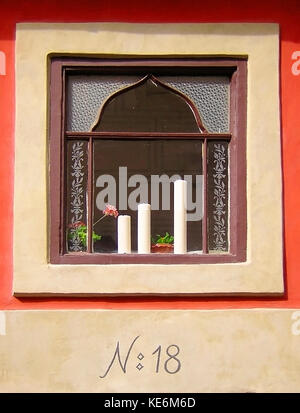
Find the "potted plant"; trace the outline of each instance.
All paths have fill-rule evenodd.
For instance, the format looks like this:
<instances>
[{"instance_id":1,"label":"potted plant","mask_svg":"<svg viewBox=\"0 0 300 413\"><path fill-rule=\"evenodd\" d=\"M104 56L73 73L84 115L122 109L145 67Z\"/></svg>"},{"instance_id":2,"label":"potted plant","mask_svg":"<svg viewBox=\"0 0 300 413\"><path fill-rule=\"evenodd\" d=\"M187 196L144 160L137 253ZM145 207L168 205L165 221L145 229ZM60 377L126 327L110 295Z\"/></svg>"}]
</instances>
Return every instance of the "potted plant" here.
<instances>
[{"instance_id":1,"label":"potted plant","mask_svg":"<svg viewBox=\"0 0 300 413\"><path fill-rule=\"evenodd\" d=\"M173 246L174 241L174 237L167 232L166 232L164 236L157 234L155 239L152 237L151 253L172 253L174 249L174 244Z\"/></svg>"},{"instance_id":2,"label":"potted plant","mask_svg":"<svg viewBox=\"0 0 300 413\"><path fill-rule=\"evenodd\" d=\"M80 221L69 225L69 227L68 240L77 246L76 250L81 250L86 248L87 246L87 226L82 222ZM97 234L93 231L92 236L92 240L94 241L101 240L102 236Z\"/></svg>"},{"instance_id":3,"label":"potted plant","mask_svg":"<svg viewBox=\"0 0 300 413\"><path fill-rule=\"evenodd\" d=\"M83 221L73 222L73 223L69 225L68 238L69 242L73 244L76 247L72 249L76 251L81 251L86 249L87 245L87 226ZM117 219L118 213L117 208L109 204L108 203L103 211L103 215L93 225L93 227L99 222L103 219L108 216L112 216ZM92 241L94 242L98 241L102 239L102 235L97 234L92 230Z\"/></svg>"}]
</instances>

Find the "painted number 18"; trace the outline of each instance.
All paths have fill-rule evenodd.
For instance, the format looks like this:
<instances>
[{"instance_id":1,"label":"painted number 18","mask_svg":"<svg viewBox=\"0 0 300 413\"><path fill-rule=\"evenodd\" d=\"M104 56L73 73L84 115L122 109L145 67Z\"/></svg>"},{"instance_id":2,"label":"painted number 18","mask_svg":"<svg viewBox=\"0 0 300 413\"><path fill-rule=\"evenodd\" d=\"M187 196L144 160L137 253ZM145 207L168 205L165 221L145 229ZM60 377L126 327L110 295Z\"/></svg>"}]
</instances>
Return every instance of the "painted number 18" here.
<instances>
[{"instance_id":1,"label":"painted number 18","mask_svg":"<svg viewBox=\"0 0 300 413\"><path fill-rule=\"evenodd\" d=\"M174 374L178 372L179 371L181 367L181 363L179 359L177 357L180 351L179 347L177 345L173 344L167 347L166 352L167 358L165 361L163 366L165 371L170 374ZM157 347L157 348L152 354L152 355L156 355L157 353L156 369L156 373L159 373L161 361L161 357L162 349L161 345Z\"/></svg>"}]
</instances>

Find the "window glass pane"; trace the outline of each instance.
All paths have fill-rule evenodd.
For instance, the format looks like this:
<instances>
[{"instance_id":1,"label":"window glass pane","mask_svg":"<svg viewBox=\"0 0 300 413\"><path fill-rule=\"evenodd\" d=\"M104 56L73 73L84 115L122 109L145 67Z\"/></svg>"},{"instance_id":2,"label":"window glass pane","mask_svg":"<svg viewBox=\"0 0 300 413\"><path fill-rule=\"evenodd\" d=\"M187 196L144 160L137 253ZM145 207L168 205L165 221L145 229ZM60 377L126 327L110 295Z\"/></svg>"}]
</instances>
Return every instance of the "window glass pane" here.
<instances>
[{"instance_id":1,"label":"window glass pane","mask_svg":"<svg viewBox=\"0 0 300 413\"><path fill-rule=\"evenodd\" d=\"M67 106L66 110L67 118L67 130L70 131L83 132L90 131L98 117L100 108L108 97L117 91L121 89L137 82L142 77L134 76L128 76L124 75L120 76L90 75L69 75L67 79Z\"/></svg>"},{"instance_id":2,"label":"window glass pane","mask_svg":"<svg viewBox=\"0 0 300 413\"><path fill-rule=\"evenodd\" d=\"M229 77L225 76L160 76L159 79L163 82L168 84L183 93L190 98L198 110L204 126L208 132L215 133L229 133L229 107L230 81Z\"/></svg>"},{"instance_id":3,"label":"window glass pane","mask_svg":"<svg viewBox=\"0 0 300 413\"><path fill-rule=\"evenodd\" d=\"M134 84L140 80L143 76L129 75L69 75L67 79L67 130L81 132L86 131L90 131L95 123L98 119L100 109L108 97L120 90ZM230 80L228 76L159 76L159 80L186 95L195 105L200 114L201 119L208 132L215 133L225 133L229 132L229 114ZM166 126L161 125L156 127L156 131L167 131ZM138 131L150 131L152 130L139 127ZM135 97L128 95L131 100L131 108ZM110 125L106 130L113 130ZM101 126L101 130L105 130L104 126ZM169 126L168 131L171 131Z\"/></svg>"},{"instance_id":4,"label":"window glass pane","mask_svg":"<svg viewBox=\"0 0 300 413\"><path fill-rule=\"evenodd\" d=\"M224 252L228 251L228 205L229 201L228 192L228 143L223 141L210 141L208 144L208 166L207 171L208 175L207 179L208 187L208 200L208 244L210 252Z\"/></svg>"},{"instance_id":5,"label":"window glass pane","mask_svg":"<svg viewBox=\"0 0 300 413\"><path fill-rule=\"evenodd\" d=\"M119 213L131 216L132 253L137 250L137 213L136 209L138 203L151 203L152 210L151 215L151 234L154 238L158 234L163 236L167 232L173 236L173 184L168 179L177 174L177 179L181 179L186 175L190 175L190 185L193 202L198 204L198 209L194 206L193 210L195 221L188 222L188 251L198 251L202 249L202 234L201 230L202 208L202 186L198 184L198 191L196 185L196 175L202 176L202 142L198 140L183 140L143 139L142 137L135 140L119 139L99 139L94 142L94 231L97 235L101 235L102 239L94 242L94 252L112 252L117 251L117 221L111 217L105 217L102 221L98 221L103 215L103 208L106 202L117 206ZM162 175L166 175L164 187L159 181ZM110 196L105 197L108 191Z\"/></svg>"},{"instance_id":6,"label":"window glass pane","mask_svg":"<svg viewBox=\"0 0 300 413\"><path fill-rule=\"evenodd\" d=\"M184 98L172 90L154 82L150 78L134 87L123 91L115 96L104 106L99 123L94 130L96 131L159 132L174 132L178 133L189 132L200 132L193 111Z\"/></svg>"},{"instance_id":7,"label":"window glass pane","mask_svg":"<svg viewBox=\"0 0 300 413\"><path fill-rule=\"evenodd\" d=\"M69 141L67 144L67 170L66 219L66 235L67 251L72 252L86 251L87 237L86 239L87 229L87 162L88 156L87 152L88 146L87 142L81 141Z\"/></svg>"}]
</instances>

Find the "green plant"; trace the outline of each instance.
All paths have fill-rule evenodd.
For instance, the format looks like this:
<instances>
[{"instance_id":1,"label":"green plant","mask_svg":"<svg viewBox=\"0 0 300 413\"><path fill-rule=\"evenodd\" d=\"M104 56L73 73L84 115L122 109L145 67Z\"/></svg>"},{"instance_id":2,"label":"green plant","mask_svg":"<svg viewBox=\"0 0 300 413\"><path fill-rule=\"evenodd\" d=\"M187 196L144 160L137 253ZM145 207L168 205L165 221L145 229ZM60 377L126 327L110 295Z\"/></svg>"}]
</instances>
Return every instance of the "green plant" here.
<instances>
[{"instance_id":1,"label":"green plant","mask_svg":"<svg viewBox=\"0 0 300 413\"><path fill-rule=\"evenodd\" d=\"M153 238L152 236L152 243L155 244L173 244L174 240L174 237L167 232L166 232L164 236L162 236L158 234L157 233L156 238Z\"/></svg>"},{"instance_id":2,"label":"green plant","mask_svg":"<svg viewBox=\"0 0 300 413\"><path fill-rule=\"evenodd\" d=\"M84 223L80 222L76 224L75 224L71 227L71 231L69 231L68 236L69 241L73 241L77 239L80 240L81 244L85 247L87 246L87 227ZM93 231L92 236L93 241L101 240L102 236L97 234Z\"/></svg>"},{"instance_id":3,"label":"green plant","mask_svg":"<svg viewBox=\"0 0 300 413\"><path fill-rule=\"evenodd\" d=\"M87 247L87 227L85 223L81 221L79 221L69 225L68 236L68 240L77 245L81 243L81 247ZM106 204L105 208L103 211L103 216L98 219L93 225L93 227L99 222L103 219L108 216L112 216L115 218L117 218L119 214L117 209L114 205ZM97 234L93 230L92 235L92 240L95 241L101 240L102 236Z\"/></svg>"}]
</instances>

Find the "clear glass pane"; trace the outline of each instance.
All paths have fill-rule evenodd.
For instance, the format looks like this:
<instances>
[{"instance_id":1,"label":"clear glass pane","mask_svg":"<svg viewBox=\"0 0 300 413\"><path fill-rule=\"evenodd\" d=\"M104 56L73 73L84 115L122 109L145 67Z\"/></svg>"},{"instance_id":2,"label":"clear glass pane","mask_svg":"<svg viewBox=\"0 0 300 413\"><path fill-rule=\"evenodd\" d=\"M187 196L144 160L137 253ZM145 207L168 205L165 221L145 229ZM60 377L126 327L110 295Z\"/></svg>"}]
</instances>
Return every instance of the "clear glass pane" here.
<instances>
[{"instance_id":1,"label":"clear glass pane","mask_svg":"<svg viewBox=\"0 0 300 413\"><path fill-rule=\"evenodd\" d=\"M131 215L132 252L137 251L137 213L136 208L138 203L151 203L151 235L155 238L157 234L164 236L166 232L173 236L173 204L174 200L173 185L168 179L177 174L179 180L187 174L190 178L190 189L194 208L191 212L196 220L188 222L188 251L198 251L202 249L202 232L201 228L202 210L202 185L196 185L196 176L202 176L202 142L198 140L178 140L148 139L140 138L136 140L122 140L98 139L94 143L94 233L103 238L94 241L94 252L117 252L117 223L113 217L106 217L102 220L105 203L112 204L118 208L120 214ZM166 177L164 186L159 182L162 175ZM105 196L109 189L109 196Z\"/></svg>"},{"instance_id":2,"label":"clear glass pane","mask_svg":"<svg viewBox=\"0 0 300 413\"><path fill-rule=\"evenodd\" d=\"M160 76L158 79L180 91L192 100L198 110L204 126L210 133L229 133L230 105L230 78L226 76Z\"/></svg>"},{"instance_id":3,"label":"clear glass pane","mask_svg":"<svg viewBox=\"0 0 300 413\"><path fill-rule=\"evenodd\" d=\"M208 162L207 176L208 182L207 194L208 198L208 246L210 252L224 252L228 251L228 206L229 202L228 187L228 143L223 141L212 141L208 143L208 152L207 156Z\"/></svg>"},{"instance_id":4,"label":"clear glass pane","mask_svg":"<svg viewBox=\"0 0 300 413\"><path fill-rule=\"evenodd\" d=\"M69 141L67 144L67 187L66 204L66 230L67 252L78 252L87 250L87 175L88 177L87 167L88 153L87 155L88 145L86 141Z\"/></svg>"},{"instance_id":5,"label":"clear glass pane","mask_svg":"<svg viewBox=\"0 0 300 413\"><path fill-rule=\"evenodd\" d=\"M90 131L97 120L100 109L107 98L117 91L121 89L137 82L142 77L132 76L126 76L86 75L69 75L67 79L67 131L83 132Z\"/></svg>"},{"instance_id":6,"label":"clear glass pane","mask_svg":"<svg viewBox=\"0 0 300 413\"><path fill-rule=\"evenodd\" d=\"M104 106L99 123L94 130L99 131L156 132L173 132L177 133L192 132L199 132L199 130L193 111L184 98L172 90L155 83L150 78L134 87L123 91L115 96Z\"/></svg>"}]
</instances>

